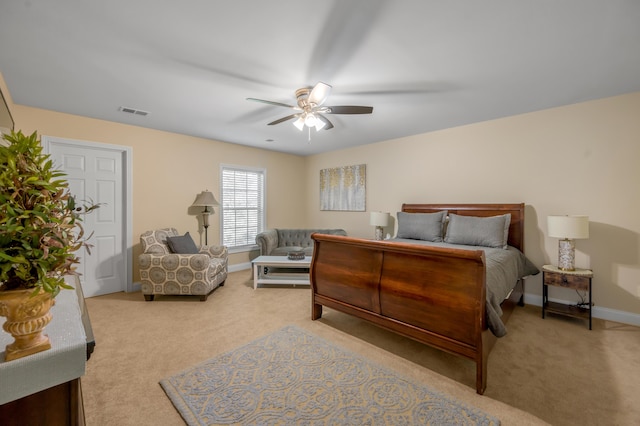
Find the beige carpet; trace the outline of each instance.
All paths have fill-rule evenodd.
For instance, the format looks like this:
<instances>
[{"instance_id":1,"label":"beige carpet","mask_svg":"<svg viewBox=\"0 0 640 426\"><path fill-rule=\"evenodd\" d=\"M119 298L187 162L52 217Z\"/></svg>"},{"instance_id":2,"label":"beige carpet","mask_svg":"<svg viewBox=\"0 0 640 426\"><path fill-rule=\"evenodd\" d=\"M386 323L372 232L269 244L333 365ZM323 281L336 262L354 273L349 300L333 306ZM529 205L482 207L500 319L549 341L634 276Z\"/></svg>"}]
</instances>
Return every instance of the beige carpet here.
<instances>
[{"instance_id":1,"label":"beige carpet","mask_svg":"<svg viewBox=\"0 0 640 426\"><path fill-rule=\"evenodd\" d=\"M145 302L140 293L120 293L86 299L97 343L82 381L87 424L91 426L114 425L182 425L182 420L158 383L162 379L290 324L296 325L385 366L499 418L503 425L536 425L549 423L555 425L640 425L640 408L636 398L640 391L639 328L594 319L594 330L589 332L584 321L561 317L540 318L540 309L532 306L516 309L508 324L509 332L505 338L499 339L489 358L487 391L483 397L474 393L475 367L473 363L441 352L383 330L341 313L327 309L320 321L310 321L310 296L308 287L252 288L249 270L230 274L225 286L214 291L204 303L193 297L157 297L155 302Z\"/></svg>"}]
</instances>

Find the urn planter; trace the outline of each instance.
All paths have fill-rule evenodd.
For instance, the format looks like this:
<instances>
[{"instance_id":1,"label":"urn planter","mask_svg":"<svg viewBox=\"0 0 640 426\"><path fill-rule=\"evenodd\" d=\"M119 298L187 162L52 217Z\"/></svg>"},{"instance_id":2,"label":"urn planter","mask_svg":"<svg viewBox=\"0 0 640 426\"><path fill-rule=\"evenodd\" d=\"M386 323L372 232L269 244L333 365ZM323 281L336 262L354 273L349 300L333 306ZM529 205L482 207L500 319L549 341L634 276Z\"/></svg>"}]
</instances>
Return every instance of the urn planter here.
<instances>
[{"instance_id":1,"label":"urn planter","mask_svg":"<svg viewBox=\"0 0 640 426\"><path fill-rule=\"evenodd\" d=\"M0 292L0 316L7 318L2 328L16 340L6 346L5 361L13 360L52 348L47 335L43 333L44 328L52 319L50 309L56 301L51 294L41 289L34 293L34 289L20 289Z\"/></svg>"}]
</instances>

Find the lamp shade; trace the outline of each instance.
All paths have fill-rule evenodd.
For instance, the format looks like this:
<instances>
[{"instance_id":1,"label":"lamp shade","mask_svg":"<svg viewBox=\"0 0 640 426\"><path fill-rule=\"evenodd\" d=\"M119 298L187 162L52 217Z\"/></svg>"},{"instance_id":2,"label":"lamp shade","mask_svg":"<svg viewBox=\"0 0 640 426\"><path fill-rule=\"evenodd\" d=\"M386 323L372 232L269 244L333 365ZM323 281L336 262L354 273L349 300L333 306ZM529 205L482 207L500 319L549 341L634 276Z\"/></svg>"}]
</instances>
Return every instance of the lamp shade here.
<instances>
[{"instance_id":1,"label":"lamp shade","mask_svg":"<svg viewBox=\"0 0 640 426\"><path fill-rule=\"evenodd\" d=\"M390 214L389 213L377 212L371 212L370 215L370 225L372 226L376 226L385 227L388 225L389 221Z\"/></svg>"},{"instance_id":2,"label":"lamp shade","mask_svg":"<svg viewBox=\"0 0 640 426\"><path fill-rule=\"evenodd\" d=\"M192 206L197 207L207 207L218 206L219 204L212 193L207 190L202 192L198 194Z\"/></svg>"},{"instance_id":3,"label":"lamp shade","mask_svg":"<svg viewBox=\"0 0 640 426\"><path fill-rule=\"evenodd\" d=\"M589 220L588 216L548 216L547 220L548 230L548 235L551 237L567 239L584 239L589 238Z\"/></svg>"}]
</instances>

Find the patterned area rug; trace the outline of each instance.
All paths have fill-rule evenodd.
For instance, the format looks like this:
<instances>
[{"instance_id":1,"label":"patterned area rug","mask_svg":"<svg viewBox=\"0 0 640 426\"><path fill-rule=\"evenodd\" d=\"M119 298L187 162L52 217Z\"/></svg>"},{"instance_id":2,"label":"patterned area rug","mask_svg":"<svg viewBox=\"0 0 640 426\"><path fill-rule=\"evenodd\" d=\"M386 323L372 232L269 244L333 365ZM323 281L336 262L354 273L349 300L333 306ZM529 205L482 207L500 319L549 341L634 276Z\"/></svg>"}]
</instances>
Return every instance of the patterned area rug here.
<instances>
[{"instance_id":1,"label":"patterned area rug","mask_svg":"<svg viewBox=\"0 0 640 426\"><path fill-rule=\"evenodd\" d=\"M290 424L321 425L500 425L499 420L476 409L458 402L421 384L415 383L383 367L374 364L360 356L338 347L296 326L287 326L280 330L227 353L223 354L160 382L164 390L185 421L190 425L242 424L279 425Z\"/></svg>"}]
</instances>

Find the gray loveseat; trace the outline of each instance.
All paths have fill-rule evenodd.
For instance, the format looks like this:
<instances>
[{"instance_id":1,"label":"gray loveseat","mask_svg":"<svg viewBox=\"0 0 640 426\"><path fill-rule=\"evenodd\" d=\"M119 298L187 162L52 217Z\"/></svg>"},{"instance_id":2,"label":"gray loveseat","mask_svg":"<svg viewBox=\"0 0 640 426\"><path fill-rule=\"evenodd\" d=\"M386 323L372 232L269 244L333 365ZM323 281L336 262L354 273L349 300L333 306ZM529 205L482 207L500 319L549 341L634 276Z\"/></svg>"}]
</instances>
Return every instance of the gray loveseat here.
<instances>
[{"instance_id":1,"label":"gray loveseat","mask_svg":"<svg viewBox=\"0 0 640 426\"><path fill-rule=\"evenodd\" d=\"M285 256L291 251L296 251L303 250L307 256L311 256L313 252L314 242L311 238L312 233L317 233L346 236L348 234L342 229L279 229L268 229L256 236L256 242L260 249L260 255L281 256Z\"/></svg>"}]
</instances>

